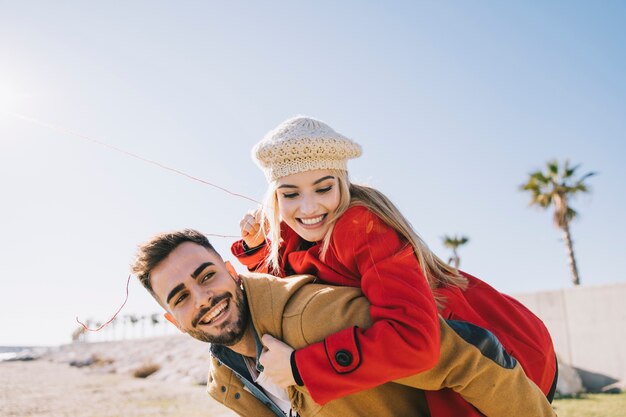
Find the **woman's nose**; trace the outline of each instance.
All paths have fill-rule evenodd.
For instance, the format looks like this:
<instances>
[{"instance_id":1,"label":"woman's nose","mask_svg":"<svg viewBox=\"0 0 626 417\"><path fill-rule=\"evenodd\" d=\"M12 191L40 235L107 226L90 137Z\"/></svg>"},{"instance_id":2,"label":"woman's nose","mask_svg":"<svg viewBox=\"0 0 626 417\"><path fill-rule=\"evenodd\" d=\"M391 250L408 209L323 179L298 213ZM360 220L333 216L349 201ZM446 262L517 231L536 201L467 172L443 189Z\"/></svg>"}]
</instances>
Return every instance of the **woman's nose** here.
<instances>
[{"instance_id":1,"label":"woman's nose","mask_svg":"<svg viewBox=\"0 0 626 417\"><path fill-rule=\"evenodd\" d=\"M314 214L317 208L317 202L315 198L310 196L306 196L302 199L301 212L304 214Z\"/></svg>"}]
</instances>

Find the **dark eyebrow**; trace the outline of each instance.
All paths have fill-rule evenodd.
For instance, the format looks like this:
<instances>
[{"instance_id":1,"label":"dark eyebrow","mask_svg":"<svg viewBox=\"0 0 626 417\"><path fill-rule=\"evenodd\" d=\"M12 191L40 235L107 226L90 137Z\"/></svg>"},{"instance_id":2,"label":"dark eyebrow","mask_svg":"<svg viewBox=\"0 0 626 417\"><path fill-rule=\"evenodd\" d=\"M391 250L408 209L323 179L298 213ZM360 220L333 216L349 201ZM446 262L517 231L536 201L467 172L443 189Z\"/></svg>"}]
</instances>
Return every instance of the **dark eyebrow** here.
<instances>
[{"instance_id":1,"label":"dark eyebrow","mask_svg":"<svg viewBox=\"0 0 626 417\"><path fill-rule=\"evenodd\" d=\"M331 175L327 175L329 176L325 176L315 181L314 181L313 185L316 185L326 180L330 179L334 179L335 177ZM279 189L282 188L298 188L297 186L288 184L283 184L278 187Z\"/></svg>"},{"instance_id":2,"label":"dark eyebrow","mask_svg":"<svg viewBox=\"0 0 626 417\"><path fill-rule=\"evenodd\" d=\"M206 268L209 266L213 266L215 265L211 262L204 262L206 263L201 264L191 275L192 278L196 279L201 272Z\"/></svg>"},{"instance_id":3,"label":"dark eyebrow","mask_svg":"<svg viewBox=\"0 0 626 417\"><path fill-rule=\"evenodd\" d=\"M333 179L336 177L329 175L324 177L323 177L315 181L313 184L316 185L328 179Z\"/></svg>"},{"instance_id":4,"label":"dark eyebrow","mask_svg":"<svg viewBox=\"0 0 626 417\"><path fill-rule=\"evenodd\" d=\"M178 285L171 290L167 297L166 303L169 304L171 299L178 293L183 290L185 289L185 285L182 283Z\"/></svg>"},{"instance_id":5,"label":"dark eyebrow","mask_svg":"<svg viewBox=\"0 0 626 417\"><path fill-rule=\"evenodd\" d=\"M185 289L185 286L183 282L172 289L168 295L166 301L168 305L170 301L176 294ZM206 262L202 264L191 274L191 278L197 279L198 276L206 267L215 265L211 262Z\"/></svg>"}]
</instances>

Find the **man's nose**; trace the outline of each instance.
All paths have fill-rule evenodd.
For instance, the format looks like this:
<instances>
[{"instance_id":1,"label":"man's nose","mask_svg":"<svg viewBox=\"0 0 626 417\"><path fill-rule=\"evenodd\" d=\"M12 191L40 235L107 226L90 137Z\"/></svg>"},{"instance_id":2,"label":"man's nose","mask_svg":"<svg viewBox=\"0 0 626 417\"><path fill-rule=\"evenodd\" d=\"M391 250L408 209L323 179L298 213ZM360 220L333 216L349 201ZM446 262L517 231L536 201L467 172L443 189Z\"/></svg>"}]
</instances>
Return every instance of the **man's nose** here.
<instances>
[{"instance_id":1,"label":"man's nose","mask_svg":"<svg viewBox=\"0 0 626 417\"><path fill-rule=\"evenodd\" d=\"M193 292L194 301L196 309L200 309L210 305L212 297L212 292L208 290L201 288L195 288Z\"/></svg>"}]
</instances>

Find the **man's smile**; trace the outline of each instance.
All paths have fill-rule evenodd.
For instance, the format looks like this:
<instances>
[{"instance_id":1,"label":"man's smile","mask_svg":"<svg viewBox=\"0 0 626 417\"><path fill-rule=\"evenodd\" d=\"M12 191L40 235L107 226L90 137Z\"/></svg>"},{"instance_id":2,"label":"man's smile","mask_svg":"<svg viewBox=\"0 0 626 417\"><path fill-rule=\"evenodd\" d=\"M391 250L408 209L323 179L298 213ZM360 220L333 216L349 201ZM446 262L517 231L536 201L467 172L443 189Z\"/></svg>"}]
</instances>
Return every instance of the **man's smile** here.
<instances>
[{"instance_id":1,"label":"man's smile","mask_svg":"<svg viewBox=\"0 0 626 417\"><path fill-rule=\"evenodd\" d=\"M226 299L219 302L198 320L198 324L206 325L209 324L213 324L226 315L225 313L230 305L230 300Z\"/></svg>"}]
</instances>

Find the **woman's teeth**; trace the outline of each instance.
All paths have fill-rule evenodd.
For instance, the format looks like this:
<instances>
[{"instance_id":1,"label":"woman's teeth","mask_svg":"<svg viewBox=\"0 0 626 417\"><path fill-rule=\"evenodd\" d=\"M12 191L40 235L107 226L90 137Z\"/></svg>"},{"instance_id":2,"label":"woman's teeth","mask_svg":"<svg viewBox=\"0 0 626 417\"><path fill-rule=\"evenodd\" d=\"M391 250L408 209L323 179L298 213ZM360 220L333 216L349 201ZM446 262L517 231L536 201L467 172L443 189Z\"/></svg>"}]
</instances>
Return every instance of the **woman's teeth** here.
<instances>
[{"instance_id":1,"label":"woman's teeth","mask_svg":"<svg viewBox=\"0 0 626 417\"><path fill-rule=\"evenodd\" d=\"M305 219L303 218L300 219L301 222L306 225L312 225L320 222L324 219L325 215L320 215L320 216L312 218Z\"/></svg>"}]
</instances>

